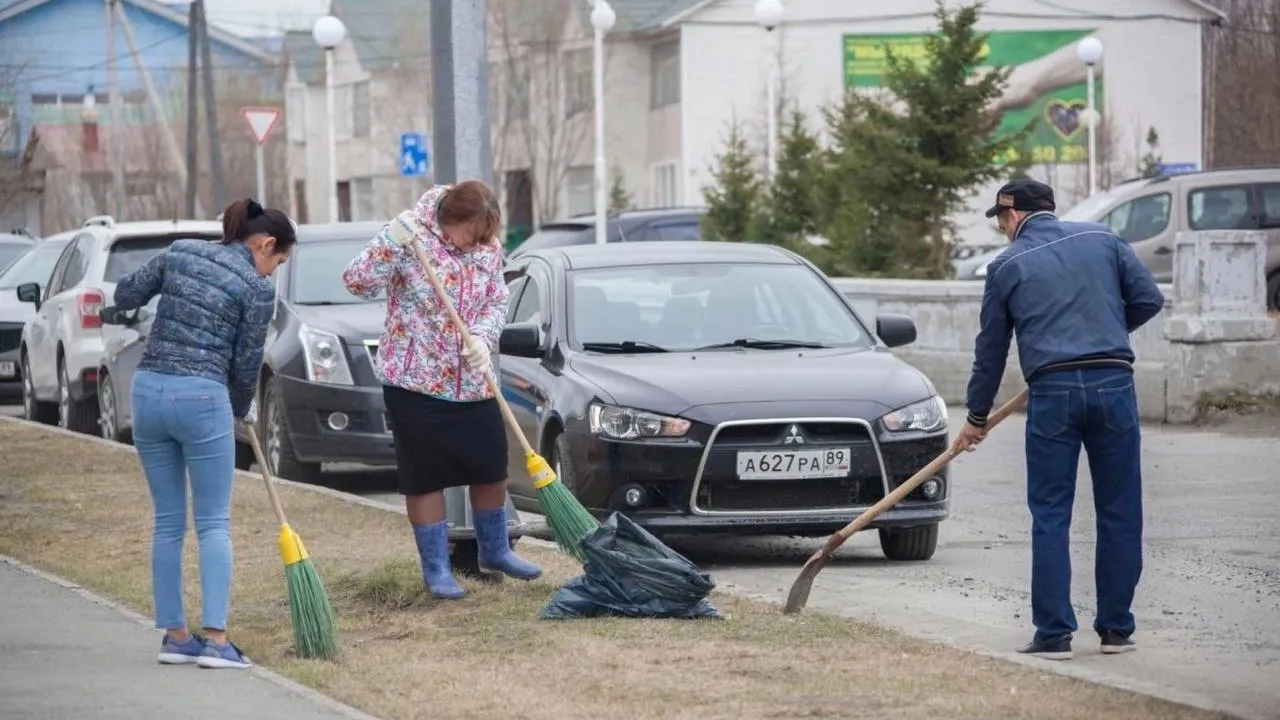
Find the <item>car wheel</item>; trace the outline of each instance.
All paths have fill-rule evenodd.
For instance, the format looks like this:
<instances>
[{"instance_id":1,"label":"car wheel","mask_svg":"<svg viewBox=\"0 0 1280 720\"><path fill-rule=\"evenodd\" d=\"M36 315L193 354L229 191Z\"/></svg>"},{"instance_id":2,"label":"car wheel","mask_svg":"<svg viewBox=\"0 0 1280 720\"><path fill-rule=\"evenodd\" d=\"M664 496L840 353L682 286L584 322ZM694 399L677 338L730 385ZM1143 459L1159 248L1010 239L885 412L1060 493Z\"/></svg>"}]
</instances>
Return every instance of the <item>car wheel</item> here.
<instances>
[{"instance_id":1,"label":"car wheel","mask_svg":"<svg viewBox=\"0 0 1280 720\"><path fill-rule=\"evenodd\" d=\"M72 396L69 376L64 360L60 358L58 362L59 382L58 421L60 427L74 432L86 434L98 434L97 401L93 398L78 401Z\"/></svg>"},{"instance_id":2,"label":"car wheel","mask_svg":"<svg viewBox=\"0 0 1280 720\"><path fill-rule=\"evenodd\" d=\"M567 436L562 433L555 438L551 461L552 468L560 482L567 488L574 492L576 497L577 489L575 467Z\"/></svg>"},{"instance_id":3,"label":"car wheel","mask_svg":"<svg viewBox=\"0 0 1280 720\"><path fill-rule=\"evenodd\" d=\"M271 474L275 476L306 483L318 483L321 477L321 471L319 463L310 463L299 461L293 450L288 431L285 409L276 381L273 377L267 381L264 394L265 411L261 428L261 440L265 457Z\"/></svg>"},{"instance_id":4,"label":"car wheel","mask_svg":"<svg viewBox=\"0 0 1280 720\"><path fill-rule=\"evenodd\" d=\"M935 554L939 533L939 524L932 524L907 528L883 528L879 530L880 545L886 558L892 561L927 561Z\"/></svg>"},{"instance_id":5,"label":"car wheel","mask_svg":"<svg viewBox=\"0 0 1280 720\"><path fill-rule=\"evenodd\" d=\"M119 419L116 400L116 390L109 374L102 370L99 379L99 387L97 395L100 434L105 439L120 442L124 442L119 426Z\"/></svg>"},{"instance_id":6,"label":"car wheel","mask_svg":"<svg viewBox=\"0 0 1280 720\"><path fill-rule=\"evenodd\" d=\"M28 358L24 352L21 358L23 385L23 398L24 418L29 421L49 425L56 423L58 418L56 405L39 401L36 395Z\"/></svg>"}]
</instances>

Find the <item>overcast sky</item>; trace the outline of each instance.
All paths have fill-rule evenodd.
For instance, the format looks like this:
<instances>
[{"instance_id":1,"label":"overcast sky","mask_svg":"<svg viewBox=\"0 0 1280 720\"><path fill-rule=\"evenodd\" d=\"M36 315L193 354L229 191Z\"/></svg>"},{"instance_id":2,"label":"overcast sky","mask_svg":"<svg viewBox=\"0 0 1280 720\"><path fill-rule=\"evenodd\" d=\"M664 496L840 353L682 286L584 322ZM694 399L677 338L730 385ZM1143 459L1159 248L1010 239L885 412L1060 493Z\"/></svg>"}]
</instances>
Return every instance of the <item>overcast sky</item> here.
<instances>
[{"instance_id":1,"label":"overcast sky","mask_svg":"<svg viewBox=\"0 0 1280 720\"><path fill-rule=\"evenodd\" d=\"M244 35L259 35L276 34L286 29L308 29L315 18L327 11L329 0L205 0L205 6L211 23Z\"/></svg>"}]
</instances>

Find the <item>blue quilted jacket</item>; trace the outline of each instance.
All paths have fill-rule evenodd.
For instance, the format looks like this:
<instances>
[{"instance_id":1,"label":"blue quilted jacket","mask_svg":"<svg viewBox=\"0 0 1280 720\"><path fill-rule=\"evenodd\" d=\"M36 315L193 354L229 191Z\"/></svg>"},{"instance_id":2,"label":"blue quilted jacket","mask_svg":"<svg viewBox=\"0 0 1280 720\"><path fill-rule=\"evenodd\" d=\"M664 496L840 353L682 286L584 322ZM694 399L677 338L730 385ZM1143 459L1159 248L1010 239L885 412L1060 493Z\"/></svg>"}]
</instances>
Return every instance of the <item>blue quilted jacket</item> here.
<instances>
[{"instance_id":1,"label":"blue quilted jacket","mask_svg":"<svg viewBox=\"0 0 1280 720\"><path fill-rule=\"evenodd\" d=\"M202 240L186 239L175 241L167 250L118 282L113 303L123 310L139 309L159 293L158 308L139 368L162 374L203 377L222 382L228 387L234 417L243 418L250 407L262 361L266 332L274 308L274 287L269 280L258 275L248 247L238 242L227 245Z\"/></svg>"}]
</instances>

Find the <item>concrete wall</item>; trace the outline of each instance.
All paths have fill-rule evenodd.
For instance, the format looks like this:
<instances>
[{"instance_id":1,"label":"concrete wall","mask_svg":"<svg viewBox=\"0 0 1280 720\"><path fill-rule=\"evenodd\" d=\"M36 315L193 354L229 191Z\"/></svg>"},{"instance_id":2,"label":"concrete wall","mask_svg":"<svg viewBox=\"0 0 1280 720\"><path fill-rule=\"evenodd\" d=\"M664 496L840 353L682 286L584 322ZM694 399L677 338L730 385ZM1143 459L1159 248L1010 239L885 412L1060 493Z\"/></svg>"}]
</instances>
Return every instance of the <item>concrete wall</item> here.
<instances>
[{"instance_id":1,"label":"concrete wall","mask_svg":"<svg viewBox=\"0 0 1280 720\"><path fill-rule=\"evenodd\" d=\"M1267 238L1260 232L1181 233L1175 248L1175 284L1160 286L1166 297L1166 309L1130 337L1136 357L1134 380L1143 419L1185 423L1197 419L1199 403L1208 397L1230 394L1280 394L1280 342L1275 341L1277 321L1265 313L1265 281L1261 272ZM899 313L913 317L919 333L916 343L894 350L895 355L925 373L948 403L963 405L972 364L984 283L968 281L930 281L836 278L835 283L869 324L878 313ZM1004 402L1024 386L1018 363L1016 335L996 403Z\"/></svg>"}]
</instances>

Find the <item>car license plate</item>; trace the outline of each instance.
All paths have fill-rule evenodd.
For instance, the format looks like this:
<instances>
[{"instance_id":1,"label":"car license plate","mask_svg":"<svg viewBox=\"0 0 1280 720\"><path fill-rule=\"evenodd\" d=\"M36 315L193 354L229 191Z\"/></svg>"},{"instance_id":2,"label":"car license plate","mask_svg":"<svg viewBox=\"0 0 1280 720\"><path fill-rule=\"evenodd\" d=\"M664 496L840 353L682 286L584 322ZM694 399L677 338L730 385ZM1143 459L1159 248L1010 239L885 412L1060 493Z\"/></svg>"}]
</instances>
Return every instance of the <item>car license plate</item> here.
<instances>
[{"instance_id":1,"label":"car license plate","mask_svg":"<svg viewBox=\"0 0 1280 720\"><path fill-rule=\"evenodd\" d=\"M740 480L778 480L846 477L850 472L851 448L829 448L825 449L754 452L740 451L737 456L737 473Z\"/></svg>"},{"instance_id":2,"label":"car license plate","mask_svg":"<svg viewBox=\"0 0 1280 720\"><path fill-rule=\"evenodd\" d=\"M11 378L16 377L16 364L12 361L0 361L0 379Z\"/></svg>"}]
</instances>

